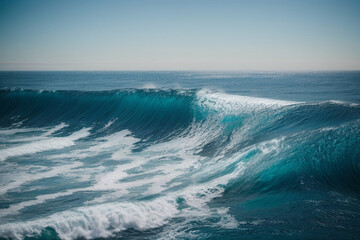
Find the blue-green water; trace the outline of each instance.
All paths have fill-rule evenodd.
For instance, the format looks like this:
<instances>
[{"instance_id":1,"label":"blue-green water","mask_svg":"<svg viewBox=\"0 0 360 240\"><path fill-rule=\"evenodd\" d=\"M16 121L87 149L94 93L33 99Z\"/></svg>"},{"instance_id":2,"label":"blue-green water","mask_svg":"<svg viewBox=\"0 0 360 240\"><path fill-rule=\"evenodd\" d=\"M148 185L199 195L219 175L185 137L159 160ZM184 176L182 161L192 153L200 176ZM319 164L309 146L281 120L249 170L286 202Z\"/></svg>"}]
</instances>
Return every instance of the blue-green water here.
<instances>
[{"instance_id":1,"label":"blue-green water","mask_svg":"<svg viewBox=\"0 0 360 240\"><path fill-rule=\"evenodd\" d=\"M92 239L97 238L120 239L359 239L360 232L360 72L270 73L214 72L0 72L0 184L0 237L14 239Z\"/></svg>"}]
</instances>

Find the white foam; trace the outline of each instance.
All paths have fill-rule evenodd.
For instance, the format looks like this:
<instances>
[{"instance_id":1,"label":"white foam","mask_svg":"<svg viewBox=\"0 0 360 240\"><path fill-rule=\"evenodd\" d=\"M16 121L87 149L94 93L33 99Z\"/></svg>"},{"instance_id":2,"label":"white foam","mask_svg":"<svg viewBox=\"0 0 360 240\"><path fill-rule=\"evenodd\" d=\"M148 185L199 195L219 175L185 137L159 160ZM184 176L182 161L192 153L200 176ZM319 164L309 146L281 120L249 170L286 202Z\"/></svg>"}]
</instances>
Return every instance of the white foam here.
<instances>
[{"instance_id":1,"label":"white foam","mask_svg":"<svg viewBox=\"0 0 360 240\"><path fill-rule=\"evenodd\" d=\"M225 229L233 229L237 228L239 224L237 220L232 216L227 212L229 212L229 208L217 208L216 210L218 215L222 216L221 217L221 220L216 224L220 225L218 226Z\"/></svg>"},{"instance_id":2,"label":"white foam","mask_svg":"<svg viewBox=\"0 0 360 240\"><path fill-rule=\"evenodd\" d=\"M262 160L264 156L277 153L282 145L283 138L268 141L251 146L236 154L226 158L219 155L215 158L208 158L197 154L202 147L221 133L218 129L211 130L212 123L208 126L206 120L203 124L193 124L186 132L171 140L165 142L154 144L139 152L133 153L132 149L138 139L132 137L130 131L122 131L102 138L94 139L88 147L80 150L76 150L56 158L83 158L97 155L101 153L112 153L111 158L120 162L112 170L101 166L91 171L85 168L80 170L91 176L94 184L90 187L74 189L58 193L41 195L32 200L12 205L6 210L5 215L14 214L24 208L33 205L41 204L48 200L63 196L67 196L79 191L110 191L95 199L89 199L88 206L57 213L47 217L31 221L11 223L0 226L0 235L20 239L29 234L34 233L39 234L44 227L49 226L55 229L62 239L73 239L79 237L91 238L102 237L109 237L115 232L130 228L143 230L161 226L167 223L168 219L175 217L184 217L188 220L204 219L216 215L220 221L213 223L222 228L237 228L238 222L229 214L227 209L210 209L207 203L213 199L222 196L226 185L250 169L254 169L255 163ZM135 196L159 194L163 197L158 197L151 201L139 201L128 199L128 194L132 188L148 186L147 190L141 191ZM255 149L259 152L247 162L242 161L244 156ZM179 211L177 201L178 197L184 199L187 207ZM138 176L130 180L124 181L124 178ZM231 165L232 171L223 171ZM128 161L122 164L121 160ZM130 171L138 168L138 171Z\"/></svg>"},{"instance_id":3,"label":"white foam","mask_svg":"<svg viewBox=\"0 0 360 240\"><path fill-rule=\"evenodd\" d=\"M111 120L103 127L106 128L107 128L111 126L117 119L118 118Z\"/></svg>"},{"instance_id":4,"label":"white foam","mask_svg":"<svg viewBox=\"0 0 360 240\"><path fill-rule=\"evenodd\" d=\"M29 173L29 168L33 167L32 165L25 167L17 166L16 171L14 165L9 167L12 168L12 172L4 175L3 180L0 184L0 195L4 194L11 189L15 189L21 186L21 185L42 179L62 175L67 175L71 174L71 170L78 167L84 165L79 162L72 162L74 163L56 166L44 169L45 168L41 168L37 171ZM21 174L21 178L17 177Z\"/></svg>"},{"instance_id":5,"label":"white foam","mask_svg":"<svg viewBox=\"0 0 360 240\"><path fill-rule=\"evenodd\" d=\"M74 145L76 140L86 137L90 134L90 128L85 128L81 130L74 133L69 136L65 137L54 137L46 139L20 145L6 149L0 150L0 160L3 161L10 157L19 156L27 154L31 154L44 151L60 149Z\"/></svg>"},{"instance_id":6,"label":"white foam","mask_svg":"<svg viewBox=\"0 0 360 240\"><path fill-rule=\"evenodd\" d=\"M44 128L32 129L38 131L42 132L45 131L47 131L39 136L23 137L19 136L15 136L15 138L10 139L6 139L7 142L26 142L37 141L45 139L48 139L49 136L65 127L69 126L68 125L64 123L62 123L50 129ZM27 131L22 132L21 129L18 129L17 132L16 131L16 129L12 129L15 130L15 133L22 133L27 132ZM24 129L27 130L29 129Z\"/></svg>"},{"instance_id":7,"label":"white foam","mask_svg":"<svg viewBox=\"0 0 360 240\"><path fill-rule=\"evenodd\" d=\"M108 136L96 139L92 141L90 146L84 149L71 151L70 153L55 155L48 157L51 159L62 158L66 158L83 159L88 157L92 157L106 152L110 152L117 151L111 155L113 155L112 159L116 160L118 155L124 156L130 153L133 145L140 140L131 136L131 132L127 130L122 130L124 131L117 132Z\"/></svg>"},{"instance_id":8,"label":"white foam","mask_svg":"<svg viewBox=\"0 0 360 240\"><path fill-rule=\"evenodd\" d=\"M222 110L223 113L227 113L235 111L246 112L252 112L255 110L265 108L273 108L285 106L290 105L297 104L300 102L287 101L253 97L237 95L232 95L224 93L218 92L212 92L208 90L200 90L197 94L199 104L205 107L217 110Z\"/></svg>"},{"instance_id":9,"label":"white foam","mask_svg":"<svg viewBox=\"0 0 360 240\"><path fill-rule=\"evenodd\" d=\"M338 100L331 100L328 102L335 104L350 106L355 107L360 105L360 104L349 102L342 101ZM325 103L327 102L323 102L321 103Z\"/></svg>"},{"instance_id":10,"label":"white foam","mask_svg":"<svg viewBox=\"0 0 360 240\"><path fill-rule=\"evenodd\" d=\"M26 207L43 203L47 200L53 199L57 198L61 196L66 196L71 195L75 192L77 192L80 190L78 189L72 189L62 192L61 192L50 194L44 194L36 197L34 200L24 201L17 204L14 204L5 209L2 209L0 213L0 217L4 217L4 216L16 214L22 209Z\"/></svg>"},{"instance_id":11,"label":"white foam","mask_svg":"<svg viewBox=\"0 0 360 240\"><path fill-rule=\"evenodd\" d=\"M37 131L42 130L38 128L11 128L9 129L0 129L0 135L13 135L19 133L23 133Z\"/></svg>"},{"instance_id":12,"label":"white foam","mask_svg":"<svg viewBox=\"0 0 360 240\"><path fill-rule=\"evenodd\" d=\"M174 216L178 213L175 202L164 198L160 198L150 202L139 202L135 203L129 202L95 205L97 206L83 207L52 215L42 219L32 221L11 223L0 226L0 235L8 238L21 239L30 234L40 234L45 225L54 229L59 235L60 239L75 239L81 237L88 238L86 239L112 236L113 232L117 232L125 229L132 228L138 230L143 230L158 227L166 224L168 219Z\"/></svg>"},{"instance_id":13,"label":"white foam","mask_svg":"<svg viewBox=\"0 0 360 240\"><path fill-rule=\"evenodd\" d=\"M52 128L45 133L44 136L49 136L54 133L62 129L63 128L68 127L69 125L64 123L60 123L60 124Z\"/></svg>"},{"instance_id":14,"label":"white foam","mask_svg":"<svg viewBox=\"0 0 360 240\"><path fill-rule=\"evenodd\" d=\"M26 119L23 120L18 122L13 123L11 126L12 127L20 127Z\"/></svg>"},{"instance_id":15,"label":"white foam","mask_svg":"<svg viewBox=\"0 0 360 240\"><path fill-rule=\"evenodd\" d=\"M220 184L225 184L231 179L235 177L242 171L241 167L237 168L231 173L203 184L193 185L185 189L180 190L171 194L166 197L158 198L150 202L127 202L96 205L55 214L49 217L34 221L15 223L17 224L6 224L0 227L0 233L5 236L20 239L30 233L35 233L39 234L45 225L54 228L61 238L66 239L73 239L79 237L91 238L111 236L113 232L117 232L125 229L132 228L139 230L143 230L161 226L167 223L168 219L174 217L180 213L177 208L176 199L182 196L190 206L198 210L191 210L192 215L208 217L210 213L206 203L215 197L222 195L223 188L218 186ZM17 211L23 207L43 202L45 200L70 194L76 189L68 192L44 195L39 197L35 200L15 205L8 211ZM102 178L104 183L110 183L110 189L114 189L115 182L110 179L114 176L116 180L118 171L113 171L106 179ZM226 215L222 221L224 226L229 227L236 225L236 222L228 223L235 220ZM155 180L162 182L161 177ZM182 214L189 213L186 209ZM123 182L120 186L124 187ZM219 213L224 215L224 212Z\"/></svg>"}]
</instances>

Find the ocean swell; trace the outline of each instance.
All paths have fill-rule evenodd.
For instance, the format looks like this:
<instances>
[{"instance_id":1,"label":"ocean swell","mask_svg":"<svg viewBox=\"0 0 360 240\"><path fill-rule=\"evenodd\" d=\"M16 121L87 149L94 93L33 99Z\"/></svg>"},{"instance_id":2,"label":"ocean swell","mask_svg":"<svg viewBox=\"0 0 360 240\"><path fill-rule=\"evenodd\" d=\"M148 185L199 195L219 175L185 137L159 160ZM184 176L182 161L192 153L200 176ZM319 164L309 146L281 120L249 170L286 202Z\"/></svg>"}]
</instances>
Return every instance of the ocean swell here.
<instances>
[{"instance_id":1,"label":"ocean swell","mask_svg":"<svg viewBox=\"0 0 360 240\"><path fill-rule=\"evenodd\" d=\"M306 103L240 96L206 90L124 89L98 92L64 91L0 90L0 158L1 162L0 237L19 239L32 236L64 239L110 237L130 229L141 232L157 228L158 238L199 237L199 233L186 230L189 225L205 221L208 227L225 229L238 228L242 224L241 217L235 210L242 204L269 203L276 196L286 202L295 202L301 192L305 201L319 199L330 192L345 193L357 197L360 193L360 105L333 101ZM355 206L356 201L348 200Z\"/></svg>"}]
</instances>

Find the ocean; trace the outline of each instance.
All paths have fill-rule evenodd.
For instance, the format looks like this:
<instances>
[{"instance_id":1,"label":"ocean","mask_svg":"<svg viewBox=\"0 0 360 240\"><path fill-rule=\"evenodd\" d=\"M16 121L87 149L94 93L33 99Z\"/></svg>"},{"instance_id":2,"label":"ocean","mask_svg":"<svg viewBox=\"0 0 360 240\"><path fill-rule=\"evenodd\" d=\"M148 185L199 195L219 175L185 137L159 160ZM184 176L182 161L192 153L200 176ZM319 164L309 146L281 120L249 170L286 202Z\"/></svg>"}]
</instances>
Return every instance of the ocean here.
<instances>
[{"instance_id":1,"label":"ocean","mask_svg":"<svg viewBox=\"0 0 360 240\"><path fill-rule=\"evenodd\" d=\"M0 72L0 239L360 239L360 72L176 72L139 71L121 72L81 72Z\"/></svg>"}]
</instances>

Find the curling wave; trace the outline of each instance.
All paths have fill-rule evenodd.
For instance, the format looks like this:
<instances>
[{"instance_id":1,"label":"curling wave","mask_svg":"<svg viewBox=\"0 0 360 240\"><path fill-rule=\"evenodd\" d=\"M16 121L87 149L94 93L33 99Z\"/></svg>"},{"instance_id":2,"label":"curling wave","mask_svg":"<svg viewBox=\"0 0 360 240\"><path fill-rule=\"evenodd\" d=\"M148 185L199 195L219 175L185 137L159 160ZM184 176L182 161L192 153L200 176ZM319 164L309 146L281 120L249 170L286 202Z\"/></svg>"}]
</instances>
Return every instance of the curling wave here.
<instances>
[{"instance_id":1,"label":"curling wave","mask_svg":"<svg viewBox=\"0 0 360 240\"><path fill-rule=\"evenodd\" d=\"M238 229L244 222L240 219L247 214L243 207L247 204L264 204L277 199L287 203L296 201L301 193L303 201L319 201L330 192L349 194L356 200L348 200L350 206L357 207L356 196L360 195L360 105L333 101L304 103L233 95L205 90L124 89L120 90L96 92L64 91L0 90L0 158L1 162L0 237L18 239L34 236L65 239L111 237L131 237L131 230L166 239L180 237L184 238L201 237L197 231L189 231L191 225L195 230L199 221L211 228ZM337 220L327 219L329 226L335 225Z\"/></svg>"}]
</instances>

